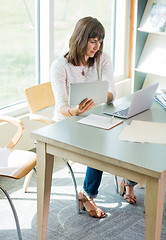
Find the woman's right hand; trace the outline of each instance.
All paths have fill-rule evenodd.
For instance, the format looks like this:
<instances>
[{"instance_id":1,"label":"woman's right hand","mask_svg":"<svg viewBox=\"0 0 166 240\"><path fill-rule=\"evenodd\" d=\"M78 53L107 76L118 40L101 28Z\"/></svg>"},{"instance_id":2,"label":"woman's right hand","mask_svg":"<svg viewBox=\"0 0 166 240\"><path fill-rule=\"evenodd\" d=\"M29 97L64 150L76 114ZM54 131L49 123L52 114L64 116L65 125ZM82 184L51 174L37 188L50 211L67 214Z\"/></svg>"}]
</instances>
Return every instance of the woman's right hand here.
<instances>
[{"instance_id":1,"label":"woman's right hand","mask_svg":"<svg viewBox=\"0 0 166 240\"><path fill-rule=\"evenodd\" d=\"M90 100L87 98L85 98L79 105L75 107L76 113L76 115L78 115L86 112L91 109L91 107L95 105L94 101L91 99Z\"/></svg>"}]
</instances>

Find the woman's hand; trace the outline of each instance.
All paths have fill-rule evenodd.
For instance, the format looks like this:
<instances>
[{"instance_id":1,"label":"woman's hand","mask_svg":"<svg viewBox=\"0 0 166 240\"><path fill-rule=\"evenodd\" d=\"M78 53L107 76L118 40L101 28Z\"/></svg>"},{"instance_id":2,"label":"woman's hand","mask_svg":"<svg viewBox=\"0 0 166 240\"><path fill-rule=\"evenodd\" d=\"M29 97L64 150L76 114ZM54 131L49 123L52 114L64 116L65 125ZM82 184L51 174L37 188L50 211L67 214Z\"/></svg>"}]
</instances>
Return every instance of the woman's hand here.
<instances>
[{"instance_id":1,"label":"woman's hand","mask_svg":"<svg viewBox=\"0 0 166 240\"><path fill-rule=\"evenodd\" d=\"M94 102L91 98L90 100L87 98L85 98L78 106L74 108L76 110L75 114L76 112L76 115L78 115L86 112L91 109L92 105L93 107L95 103Z\"/></svg>"},{"instance_id":2,"label":"woman's hand","mask_svg":"<svg viewBox=\"0 0 166 240\"><path fill-rule=\"evenodd\" d=\"M113 94L110 92L108 92L107 99L107 103L108 103L112 102L113 98Z\"/></svg>"},{"instance_id":3,"label":"woman's hand","mask_svg":"<svg viewBox=\"0 0 166 240\"><path fill-rule=\"evenodd\" d=\"M84 99L78 106L74 107L70 107L66 105L63 105L60 110L61 114L63 114L65 116L73 116L81 114L87 112L91 107L95 105L94 101L91 99L92 100L88 100L88 98Z\"/></svg>"}]
</instances>

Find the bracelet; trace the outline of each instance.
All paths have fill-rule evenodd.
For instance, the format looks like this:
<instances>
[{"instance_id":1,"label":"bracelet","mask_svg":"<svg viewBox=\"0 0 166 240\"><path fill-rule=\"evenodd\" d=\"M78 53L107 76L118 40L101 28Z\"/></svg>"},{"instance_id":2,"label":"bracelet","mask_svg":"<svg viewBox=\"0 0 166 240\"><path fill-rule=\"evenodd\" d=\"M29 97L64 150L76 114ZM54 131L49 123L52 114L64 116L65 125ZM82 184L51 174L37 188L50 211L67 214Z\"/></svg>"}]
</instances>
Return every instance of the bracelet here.
<instances>
[{"instance_id":1,"label":"bracelet","mask_svg":"<svg viewBox=\"0 0 166 240\"><path fill-rule=\"evenodd\" d=\"M70 111L71 107L68 108L68 114L69 112L70 116L73 116Z\"/></svg>"}]
</instances>

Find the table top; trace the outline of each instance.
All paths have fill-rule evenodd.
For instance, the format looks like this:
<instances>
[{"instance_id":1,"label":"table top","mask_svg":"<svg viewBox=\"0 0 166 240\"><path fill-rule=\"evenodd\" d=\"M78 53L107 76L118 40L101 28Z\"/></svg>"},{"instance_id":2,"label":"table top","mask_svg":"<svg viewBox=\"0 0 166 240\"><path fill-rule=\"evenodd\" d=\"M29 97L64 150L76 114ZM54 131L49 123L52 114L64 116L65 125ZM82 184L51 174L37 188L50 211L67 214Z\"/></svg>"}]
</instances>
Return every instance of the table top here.
<instances>
[{"instance_id":1,"label":"table top","mask_svg":"<svg viewBox=\"0 0 166 240\"><path fill-rule=\"evenodd\" d=\"M131 120L141 120L146 121L161 122L166 123L166 111L155 102L150 109L127 120L125 120L123 124L121 124L110 130L106 130L78 123L76 122L83 116L77 116L68 118L62 121L43 127L32 132L31 136L37 140L62 148L86 155L87 156L92 156L102 161L109 162L115 165L125 167L132 170L142 173L146 173L147 175L159 177L160 173L166 170L166 145L162 144L143 143L127 142L119 140L119 136L126 124L130 124ZM93 113L97 114L102 115L103 111L111 108L113 112L119 102L117 100L115 104L105 104L91 110L87 113Z\"/></svg>"}]
</instances>

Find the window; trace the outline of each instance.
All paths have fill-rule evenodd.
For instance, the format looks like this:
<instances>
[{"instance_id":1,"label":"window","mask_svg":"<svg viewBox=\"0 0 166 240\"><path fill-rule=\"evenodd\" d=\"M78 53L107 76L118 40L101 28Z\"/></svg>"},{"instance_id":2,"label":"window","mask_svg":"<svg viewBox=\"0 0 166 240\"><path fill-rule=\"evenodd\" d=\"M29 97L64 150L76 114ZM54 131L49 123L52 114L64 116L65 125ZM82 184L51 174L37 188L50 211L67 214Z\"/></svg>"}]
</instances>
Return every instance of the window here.
<instances>
[{"instance_id":1,"label":"window","mask_svg":"<svg viewBox=\"0 0 166 240\"><path fill-rule=\"evenodd\" d=\"M95 0L79 0L81 1L73 0L54 0L54 59L68 51L68 43L74 27L77 21L81 18L86 16L90 16L95 17L103 24L105 28L106 34L104 42L104 51L111 55L114 65L114 75L117 80L125 78L126 66L126 50L127 50L126 43L127 24L128 19L127 14L127 6L128 0Z\"/></svg>"},{"instance_id":2,"label":"window","mask_svg":"<svg viewBox=\"0 0 166 240\"><path fill-rule=\"evenodd\" d=\"M35 13L34 0L24 0L20 1L6 0L1 4L0 13L0 77L0 108L14 104L25 100L24 91L25 88L35 83L35 26L34 15Z\"/></svg>"},{"instance_id":3,"label":"window","mask_svg":"<svg viewBox=\"0 0 166 240\"><path fill-rule=\"evenodd\" d=\"M127 0L118 0L116 1L115 12L116 12L115 17L115 21L116 25L114 31L114 40L115 38L114 47L114 74L116 81L125 79L126 77L127 79L128 63L128 45L129 21L129 1Z\"/></svg>"},{"instance_id":4,"label":"window","mask_svg":"<svg viewBox=\"0 0 166 240\"><path fill-rule=\"evenodd\" d=\"M111 23L112 25L112 13L113 7L112 0L102 0L102 4L100 0L93 1L95 0L79 0L81 1L73 0L66 0L58 1L60 0L55 0L54 3L54 25L55 29L54 38L54 43L55 47L54 52L54 56L55 58L69 50L68 49L68 43L76 23L79 19L86 16L90 16L95 17L104 25L106 32L106 36L104 44L105 49L110 53L111 44L108 44L111 42L112 28ZM58 10L61 9L61 11Z\"/></svg>"},{"instance_id":5,"label":"window","mask_svg":"<svg viewBox=\"0 0 166 240\"><path fill-rule=\"evenodd\" d=\"M50 65L54 59L68 51L68 43L74 27L77 21L82 17L89 16L96 17L104 25L106 32L106 36L104 42L104 51L111 55L113 63L115 80L119 81L126 78L128 41L128 20L129 22L128 12L129 8L128 3L130 0L74 0L51 0L47 1L33 0L25 0L17 1L7 0L1 5L0 14L0 64L0 109L20 102L25 101L24 89L37 83L49 81Z\"/></svg>"}]
</instances>

